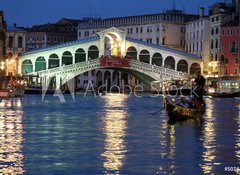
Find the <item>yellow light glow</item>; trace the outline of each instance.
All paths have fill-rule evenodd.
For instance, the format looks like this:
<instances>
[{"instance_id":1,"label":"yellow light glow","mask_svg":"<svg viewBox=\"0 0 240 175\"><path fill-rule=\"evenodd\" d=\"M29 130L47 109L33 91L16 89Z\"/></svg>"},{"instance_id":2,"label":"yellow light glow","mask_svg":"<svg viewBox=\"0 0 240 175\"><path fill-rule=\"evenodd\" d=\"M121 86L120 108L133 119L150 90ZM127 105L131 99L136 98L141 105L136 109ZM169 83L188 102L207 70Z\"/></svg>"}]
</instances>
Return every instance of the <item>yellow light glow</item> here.
<instances>
[{"instance_id":1,"label":"yellow light glow","mask_svg":"<svg viewBox=\"0 0 240 175\"><path fill-rule=\"evenodd\" d=\"M22 118L23 118L21 110L17 111L8 111L10 112L5 111L4 114L0 115L0 149L0 161L1 162L0 167L1 173L6 174L24 174L23 166L24 155L23 157L22 150L23 146L22 145L23 139L22 135L23 133ZM1 108L2 107L9 107L16 106L20 108L22 104L20 99L16 99L14 100L5 100L0 103ZM11 162L11 164L8 163Z\"/></svg>"},{"instance_id":2,"label":"yellow light glow","mask_svg":"<svg viewBox=\"0 0 240 175\"><path fill-rule=\"evenodd\" d=\"M106 170L112 171L118 171L123 165L123 160L125 156L126 148L125 144L124 143L125 131L127 127L126 120L127 115L125 111L120 109L121 110L117 110L116 107L120 108L124 108L125 104L126 96L119 94L113 94L115 95L110 95L104 96L105 104L105 108L108 109L103 119L103 129L106 136L105 141L105 150L103 154L101 155L105 160L104 164L103 165Z\"/></svg>"},{"instance_id":3,"label":"yellow light glow","mask_svg":"<svg viewBox=\"0 0 240 175\"><path fill-rule=\"evenodd\" d=\"M213 169L216 164L221 164L217 162L215 162L216 155L215 157L216 147L216 136L215 125L213 115L213 103L211 99L206 99L206 105L209 107L206 109L205 118L205 123L203 139L203 146L205 149L205 150L202 154L203 161L204 163L200 165L205 175L206 174L210 174L214 173L214 169Z\"/></svg>"}]
</instances>

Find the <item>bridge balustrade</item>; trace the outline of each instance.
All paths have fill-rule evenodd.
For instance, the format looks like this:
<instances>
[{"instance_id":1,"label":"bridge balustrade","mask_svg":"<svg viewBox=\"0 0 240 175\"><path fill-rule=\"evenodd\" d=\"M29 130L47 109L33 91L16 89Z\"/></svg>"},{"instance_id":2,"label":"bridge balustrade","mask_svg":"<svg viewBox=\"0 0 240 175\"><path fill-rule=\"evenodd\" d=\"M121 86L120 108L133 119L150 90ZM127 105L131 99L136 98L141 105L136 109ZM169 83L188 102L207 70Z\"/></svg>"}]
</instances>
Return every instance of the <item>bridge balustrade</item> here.
<instances>
[{"instance_id":1,"label":"bridge balustrade","mask_svg":"<svg viewBox=\"0 0 240 175\"><path fill-rule=\"evenodd\" d=\"M116 56L107 57L103 56L102 58L101 56L100 62L100 66L103 67L115 67L120 68L124 67L124 68L128 67L129 69L130 65L130 59L121 57L114 57Z\"/></svg>"}]
</instances>

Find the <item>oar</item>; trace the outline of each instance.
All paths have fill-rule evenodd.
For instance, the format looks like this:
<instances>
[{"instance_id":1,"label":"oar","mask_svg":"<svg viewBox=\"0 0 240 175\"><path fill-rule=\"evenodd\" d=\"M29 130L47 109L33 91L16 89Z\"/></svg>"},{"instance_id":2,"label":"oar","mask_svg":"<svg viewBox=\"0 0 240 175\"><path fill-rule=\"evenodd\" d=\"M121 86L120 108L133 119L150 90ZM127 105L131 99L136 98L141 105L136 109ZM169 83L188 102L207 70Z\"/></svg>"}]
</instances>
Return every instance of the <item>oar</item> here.
<instances>
[{"instance_id":1,"label":"oar","mask_svg":"<svg viewBox=\"0 0 240 175\"><path fill-rule=\"evenodd\" d=\"M165 109L165 107L163 107L161 108L156 111L150 114L152 114L153 115Z\"/></svg>"}]
</instances>

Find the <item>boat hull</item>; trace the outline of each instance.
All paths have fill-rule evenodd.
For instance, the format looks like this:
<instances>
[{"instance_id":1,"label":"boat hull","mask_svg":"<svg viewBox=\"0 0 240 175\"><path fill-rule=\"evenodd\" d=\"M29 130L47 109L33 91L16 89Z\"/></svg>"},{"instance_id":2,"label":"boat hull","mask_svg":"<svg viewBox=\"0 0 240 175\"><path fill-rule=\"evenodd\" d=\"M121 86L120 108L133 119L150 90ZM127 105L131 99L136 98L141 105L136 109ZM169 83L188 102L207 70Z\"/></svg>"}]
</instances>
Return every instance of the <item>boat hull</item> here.
<instances>
[{"instance_id":1,"label":"boat hull","mask_svg":"<svg viewBox=\"0 0 240 175\"><path fill-rule=\"evenodd\" d=\"M205 110L205 105L198 109L192 108L186 108L176 104L175 103L170 101L169 99L165 98L164 99L165 108L168 114L170 120L176 120L180 121L182 120L198 118L202 116Z\"/></svg>"},{"instance_id":2,"label":"boat hull","mask_svg":"<svg viewBox=\"0 0 240 175\"><path fill-rule=\"evenodd\" d=\"M211 93L207 94L209 95L216 98L229 98L240 97L240 92L236 92L232 93Z\"/></svg>"}]
</instances>

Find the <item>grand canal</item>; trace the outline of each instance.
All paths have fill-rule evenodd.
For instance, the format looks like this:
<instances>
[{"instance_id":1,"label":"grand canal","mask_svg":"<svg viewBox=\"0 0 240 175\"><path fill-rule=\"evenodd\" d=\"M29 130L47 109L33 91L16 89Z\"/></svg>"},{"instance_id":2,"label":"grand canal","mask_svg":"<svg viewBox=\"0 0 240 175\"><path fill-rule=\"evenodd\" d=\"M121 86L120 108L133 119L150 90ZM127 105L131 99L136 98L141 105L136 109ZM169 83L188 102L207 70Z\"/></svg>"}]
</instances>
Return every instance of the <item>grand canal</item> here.
<instances>
[{"instance_id":1,"label":"grand canal","mask_svg":"<svg viewBox=\"0 0 240 175\"><path fill-rule=\"evenodd\" d=\"M141 99L134 96L119 95L115 94L111 96L96 97L89 95L85 98L81 95L77 95L74 102L69 94L65 96L66 102L62 104L57 97L47 96L43 101L41 96L30 95L20 99L2 100L0 104L0 174L16 174L39 175L53 174L60 175L83 174L100 174L138 175L163 174L227 174L226 167L240 167L240 99L214 99L206 98L207 110L202 120L185 122L173 124L168 124L168 119L165 110L152 114L163 106L163 97L152 98L146 93Z\"/></svg>"}]
</instances>

